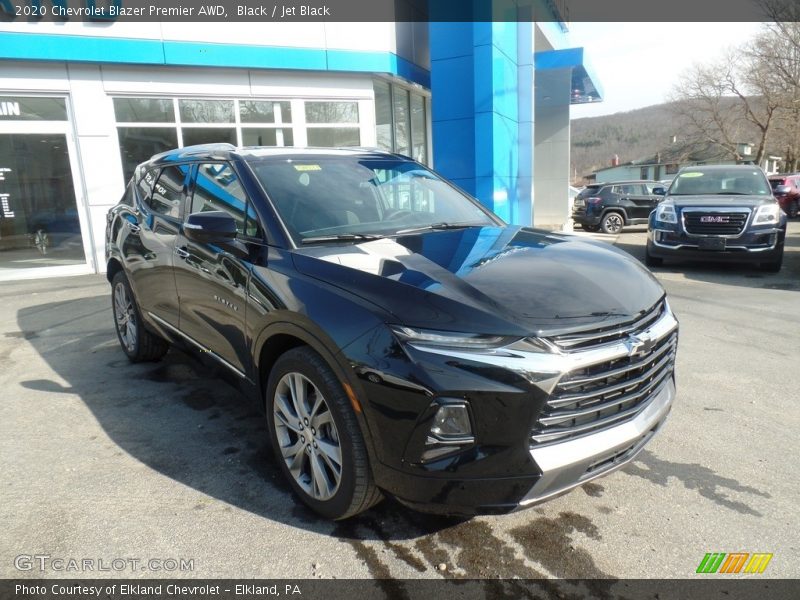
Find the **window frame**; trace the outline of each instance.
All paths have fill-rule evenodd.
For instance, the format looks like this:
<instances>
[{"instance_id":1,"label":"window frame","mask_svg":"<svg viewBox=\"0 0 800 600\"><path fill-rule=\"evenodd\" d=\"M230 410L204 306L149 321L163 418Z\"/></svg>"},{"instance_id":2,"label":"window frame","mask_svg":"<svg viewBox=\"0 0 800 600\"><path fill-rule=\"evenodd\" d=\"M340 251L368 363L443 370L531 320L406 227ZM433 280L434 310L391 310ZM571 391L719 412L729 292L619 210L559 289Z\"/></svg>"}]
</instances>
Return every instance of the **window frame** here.
<instances>
[{"instance_id":1,"label":"window frame","mask_svg":"<svg viewBox=\"0 0 800 600\"><path fill-rule=\"evenodd\" d=\"M192 210L193 201L197 185L197 180L201 165L216 164L220 164L228 166L238 179L240 186L245 197L244 224L242 233L237 232L236 238L244 242L267 244L267 229L262 221L251 196L244 187L242 177L234 162L225 160L212 160L198 160L193 163L190 184L190 193L186 193L186 208L183 222L185 222L191 214L195 214ZM257 230L257 234L254 236L247 235L247 225L251 212L254 217Z\"/></svg>"}]
</instances>

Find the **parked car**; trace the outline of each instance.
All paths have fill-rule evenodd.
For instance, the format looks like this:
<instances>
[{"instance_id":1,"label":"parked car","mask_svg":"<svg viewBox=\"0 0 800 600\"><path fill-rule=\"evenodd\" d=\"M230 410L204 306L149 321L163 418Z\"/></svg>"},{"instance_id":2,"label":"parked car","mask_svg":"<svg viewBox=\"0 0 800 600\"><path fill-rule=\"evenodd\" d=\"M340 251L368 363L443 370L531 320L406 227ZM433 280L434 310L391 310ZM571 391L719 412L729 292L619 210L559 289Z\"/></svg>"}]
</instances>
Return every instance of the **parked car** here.
<instances>
[{"instance_id":1,"label":"parked car","mask_svg":"<svg viewBox=\"0 0 800 600\"><path fill-rule=\"evenodd\" d=\"M499 513L537 504L629 463L664 423L675 394L673 372L679 327L658 281L630 255L599 242L509 225L421 164L397 155L361 149L237 148L224 144L185 148L159 155L138 167L121 201L108 214L106 237L107 277L111 283L114 320L121 348L133 362L161 359L171 343L197 351L199 359L222 366L266 415L269 439L282 471L301 500L324 516L340 520L366 510L387 493L413 508L449 514Z\"/></svg>"},{"instance_id":2,"label":"parked car","mask_svg":"<svg viewBox=\"0 0 800 600\"><path fill-rule=\"evenodd\" d=\"M608 234L619 234L625 225L646 224L650 213L663 197L650 191L660 186L659 182L640 180L638 181L623 181L588 185L576 198L573 207L572 217L575 223L579 224L587 231L601 231Z\"/></svg>"},{"instance_id":3,"label":"parked car","mask_svg":"<svg viewBox=\"0 0 800 600\"><path fill-rule=\"evenodd\" d=\"M773 191L773 194L786 214L791 218L796 218L800 212L800 174L783 175L774 175L769 177L769 181Z\"/></svg>"},{"instance_id":4,"label":"parked car","mask_svg":"<svg viewBox=\"0 0 800 600\"><path fill-rule=\"evenodd\" d=\"M661 203L650 217L646 250L646 263L651 266L661 265L664 259L747 262L758 264L764 270L778 272L782 264L787 219L774 197L770 185L761 169L751 165L687 167L681 170Z\"/></svg>"}]
</instances>

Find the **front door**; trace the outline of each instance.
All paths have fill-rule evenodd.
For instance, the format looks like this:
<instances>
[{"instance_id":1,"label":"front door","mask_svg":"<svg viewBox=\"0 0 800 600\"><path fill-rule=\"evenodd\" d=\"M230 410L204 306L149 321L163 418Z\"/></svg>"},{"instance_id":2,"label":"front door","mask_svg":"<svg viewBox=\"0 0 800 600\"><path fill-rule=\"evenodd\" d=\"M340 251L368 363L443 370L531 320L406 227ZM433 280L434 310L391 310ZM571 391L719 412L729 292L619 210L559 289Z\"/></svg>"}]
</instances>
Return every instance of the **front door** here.
<instances>
[{"instance_id":1,"label":"front door","mask_svg":"<svg viewBox=\"0 0 800 600\"><path fill-rule=\"evenodd\" d=\"M245 324L248 282L251 266L248 260L238 258L219 246L191 241L181 233L176 244L175 273L180 306L180 330L221 359L241 375L247 374L249 361L245 333ZM186 214L208 211L226 211L232 215L237 224L238 235L244 239L259 239L260 233L257 220L233 167L227 162L210 162L198 164Z\"/></svg>"}]
</instances>

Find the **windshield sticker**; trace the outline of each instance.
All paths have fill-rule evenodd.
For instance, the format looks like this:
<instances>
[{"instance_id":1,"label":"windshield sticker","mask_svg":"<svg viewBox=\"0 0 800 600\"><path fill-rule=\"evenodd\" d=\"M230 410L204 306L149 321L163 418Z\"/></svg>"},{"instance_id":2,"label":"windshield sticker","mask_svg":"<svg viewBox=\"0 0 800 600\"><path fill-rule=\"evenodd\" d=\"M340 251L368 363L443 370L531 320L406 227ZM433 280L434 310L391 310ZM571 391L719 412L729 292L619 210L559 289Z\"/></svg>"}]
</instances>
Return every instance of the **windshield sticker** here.
<instances>
[{"instance_id":1,"label":"windshield sticker","mask_svg":"<svg viewBox=\"0 0 800 600\"><path fill-rule=\"evenodd\" d=\"M320 171L321 167L316 164L295 164L294 169L300 172L311 171Z\"/></svg>"},{"instance_id":2,"label":"windshield sticker","mask_svg":"<svg viewBox=\"0 0 800 600\"><path fill-rule=\"evenodd\" d=\"M685 173L680 175L681 178L690 178L701 177L705 174L701 172L688 172L690 173Z\"/></svg>"}]
</instances>

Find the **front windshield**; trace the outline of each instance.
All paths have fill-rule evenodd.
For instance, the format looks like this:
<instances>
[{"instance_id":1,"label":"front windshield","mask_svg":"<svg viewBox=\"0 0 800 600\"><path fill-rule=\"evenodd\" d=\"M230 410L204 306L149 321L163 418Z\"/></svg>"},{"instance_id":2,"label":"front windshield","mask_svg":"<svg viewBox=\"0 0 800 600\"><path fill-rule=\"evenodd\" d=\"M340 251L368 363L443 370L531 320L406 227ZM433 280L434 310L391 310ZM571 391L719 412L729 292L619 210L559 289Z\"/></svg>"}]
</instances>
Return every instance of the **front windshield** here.
<instances>
[{"instance_id":1,"label":"front windshield","mask_svg":"<svg viewBox=\"0 0 800 600\"><path fill-rule=\"evenodd\" d=\"M266 190L281 218L297 244L328 236L386 236L426 227L469 226L495 226L500 224L475 202L417 163L393 159L371 159L356 157L325 157L281 158L251 163L254 171Z\"/></svg>"},{"instance_id":2,"label":"front windshield","mask_svg":"<svg viewBox=\"0 0 800 600\"><path fill-rule=\"evenodd\" d=\"M704 169L700 167L680 172L669 189L669 196L682 195L771 195L771 189L763 172L757 167L742 169L726 169L722 168Z\"/></svg>"}]
</instances>

